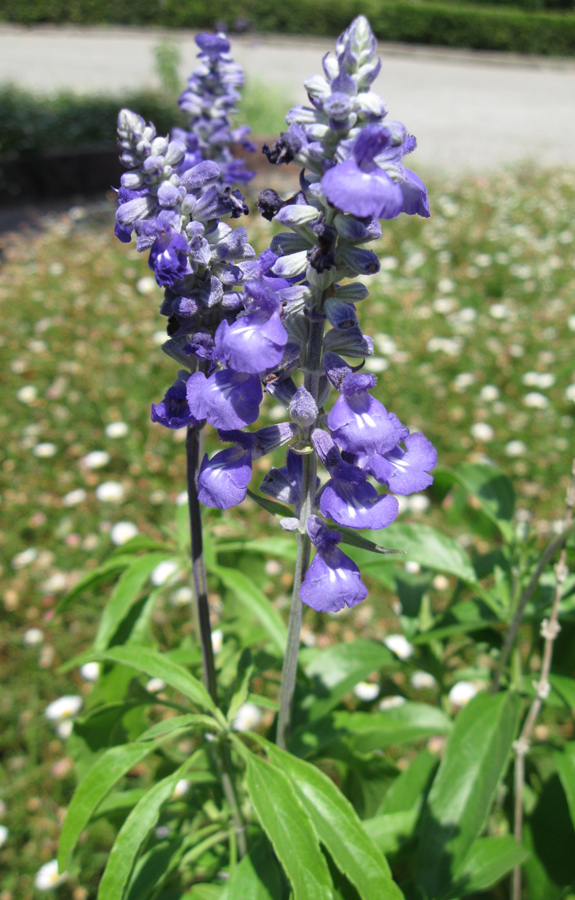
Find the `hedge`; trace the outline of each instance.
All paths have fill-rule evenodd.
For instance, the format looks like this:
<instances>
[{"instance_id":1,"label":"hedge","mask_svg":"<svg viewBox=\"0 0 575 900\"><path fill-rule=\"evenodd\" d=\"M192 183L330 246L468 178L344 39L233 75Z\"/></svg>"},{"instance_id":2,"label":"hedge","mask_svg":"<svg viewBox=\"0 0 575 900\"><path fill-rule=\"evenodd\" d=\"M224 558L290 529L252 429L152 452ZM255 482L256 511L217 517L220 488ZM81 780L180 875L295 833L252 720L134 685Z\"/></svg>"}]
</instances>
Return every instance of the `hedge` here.
<instances>
[{"instance_id":1,"label":"hedge","mask_svg":"<svg viewBox=\"0 0 575 900\"><path fill-rule=\"evenodd\" d=\"M501 50L530 54L575 55L575 13L536 11L531 12L511 7L478 5L472 0L457 4L430 0L291 0L288 4L274 0L121 0L21 0L0 0L0 19L23 24L41 23L152 25L164 27L204 29L224 25L232 31L248 24L262 32L326 36L337 35L359 13L367 14L378 37L382 40L478 49ZM514 0L525 6L537 3L572 4L575 0Z\"/></svg>"}]
</instances>

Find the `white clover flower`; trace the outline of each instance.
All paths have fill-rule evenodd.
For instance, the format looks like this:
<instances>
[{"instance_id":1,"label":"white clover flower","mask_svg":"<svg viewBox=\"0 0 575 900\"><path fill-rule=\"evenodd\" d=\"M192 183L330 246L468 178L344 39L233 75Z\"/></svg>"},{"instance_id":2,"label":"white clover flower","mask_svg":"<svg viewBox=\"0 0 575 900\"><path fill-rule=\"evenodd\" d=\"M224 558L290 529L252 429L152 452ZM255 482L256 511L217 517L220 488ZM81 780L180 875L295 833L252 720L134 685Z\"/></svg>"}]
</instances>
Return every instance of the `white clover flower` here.
<instances>
[{"instance_id":1,"label":"white clover flower","mask_svg":"<svg viewBox=\"0 0 575 900\"><path fill-rule=\"evenodd\" d=\"M137 281L136 285L136 289L138 293L143 294L148 294L152 293L157 290L157 286L156 281L153 277L149 276L144 276Z\"/></svg>"},{"instance_id":2,"label":"white clover flower","mask_svg":"<svg viewBox=\"0 0 575 900\"><path fill-rule=\"evenodd\" d=\"M405 571L411 574L419 574L421 570L420 564L416 561L412 560L408 560L404 565Z\"/></svg>"},{"instance_id":3,"label":"white clover flower","mask_svg":"<svg viewBox=\"0 0 575 900\"><path fill-rule=\"evenodd\" d=\"M412 512L421 513L425 512L430 506L430 501L428 497L424 494L415 494L409 497L409 508Z\"/></svg>"},{"instance_id":4,"label":"white clover flower","mask_svg":"<svg viewBox=\"0 0 575 900\"><path fill-rule=\"evenodd\" d=\"M380 691L380 687L377 683L363 681L358 683L353 689L354 694L360 701L369 702L375 700L379 695Z\"/></svg>"},{"instance_id":5,"label":"white clover flower","mask_svg":"<svg viewBox=\"0 0 575 900\"><path fill-rule=\"evenodd\" d=\"M575 402L575 383L571 384L565 391L565 396L567 400ZM568 418L570 417L565 417ZM568 427L570 426L565 426Z\"/></svg>"},{"instance_id":6,"label":"white clover flower","mask_svg":"<svg viewBox=\"0 0 575 900\"><path fill-rule=\"evenodd\" d=\"M364 368L365 370L375 374L380 373L385 371L389 368L389 364L388 360L378 357L369 357L365 360L365 364Z\"/></svg>"},{"instance_id":7,"label":"white clover flower","mask_svg":"<svg viewBox=\"0 0 575 900\"><path fill-rule=\"evenodd\" d=\"M7 827L3 825L0 825L0 848L3 847L6 842L8 838L8 834L9 834Z\"/></svg>"},{"instance_id":8,"label":"white clover flower","mask_svg":"<svg viewBox=\"0 0 575 900\"><path fill-rule=\"evenodd\" d=\"M508 318L509 314L509 308L502 303L497 303L490 305L489 312L492 317L496 319L501 320Z\"/></svg>"},{"instance_id":9,"label":"white clover flower","mask_svg":"<svg viewBox=\"0 0 575 900\"><path fill-rule=\"evenodd\" d=\"M180 779L176 784L171 800L176 801L182 799L188 792L191 786L191 782L186 779Z\"/></svg>"},{"instance_id":10,"label":"white clover flower","mask_svg":"<svg viewBox=\"0 0 575 900\"><path fill-rule=\"evenodd\" d=\"M232 724L233 731L247 731L256 728L261 722L263 718L263 714L259 707L249 701L240 706Z\"/></svg>"},{"instance_id":11,"label":"white clover flower","mask_svg":"<svg viewBox=\"0 0 575 900\"><path fill-rule=\"evenodd\" d=\"M406 698L402 696L398 695L392 695L383 698L378 705L379 711L385 711L403 706L406 702Z\"/></svg>"},{"instance_id":12,"label":"white clover flower","mask_svg":"<svg viewBox=\"0 0 575 900\"><path fill-rule=\"evenodd\" d=\"M447 314L453 311L456 305L455 301L449 297L441 297L432 302L432 307L434 311L440 314Z\"/></svg>"},{"instance_id":13,"label":"white clover flower","mask_svg":"<svg viewBox=\"0 0 575 900\"><path fill-rule=\"evenodd\" d=\"M41 629L34 627L26 631L23 636L23 643L25 647L30 648L36 647L42 644L44 640L44 634Z\"/></svg>"},{"instance_id":14,"label":"white clover flower","mask_svg":"<svg viewBox=\"0 0 575 900\"><path fill-rule=\"evenodd\" d=\"M453 381L454 390L459 393L463 393L469 387L476 383L476 376L472 373L464 372L458 374Z\"/></svg>"},{"instance_id":15,"label":"white clover flower","mask_svg":"<svg viewBox=\"0 0 575 900\"><path fill-rule=\"evenodd\" d=\"M72 733L73 725L73 719L65 719L57 724L55 728L57 734L60 739L64 741L68 739Z\"/></svg>"},{"instance_id":16,"label":"white clover flower","mask_svg":"<svg viewBox=\"0 0 575 900\"><path fill-rule=\"evenodd\" d=\"M33 385L26 385L18 390L16 396L19 401L25 404L29 404L35 401L37 397L38 393L37 388Z\"/></svg>"},{"instance_id":17,"label":"white clover flower","mask_svg":"<svg viewBox=\"0 0 575 900\"><path fill-rule=\"evenodd\" d=\"M165 330L161 330L152 333L152 341L156 346L160 346L164 344L166 340L166 334Z\"/></svg>"},{"instance_id":18,"label":"white clover flower","mask_svg":"<svg viewBox=\"0 0 575 900\"><path fill-rule=\"evenodd\" d=\"M393 652L400 660L407 660L414 654L414 646L406 639L404 635L397 633L393 633L384 638L383 642L387 648Z\"/></svg>"},{"instance_id":19,"label":"white clover flower","mask_svg":"<svg viewBox=\"0 0 575 900\"><path fill-rule=\"evenodd\" d=\"M527 452L527 447L523 441L519 440L512 440L506 444L505 448L505 452L508 456L513 457L517 457L525 455Z\"/></svg>"},{"instance_id":20,"label":"white clover flower","mask_svg":"<svg viewBox=\"0 0 575 900\"><path fill-rule=\"evenodd\" d=\"M493 385L485 385L481 390L479 395L481 400L486 402L490 402L498 400L500 396L500 392L498 388Z\"/></svg>"},{"instance_id":21,"label":"white clover flower","mask_svg":"<svg viewBox=\"0 0 575 900\"><path fill-rule=\"evenodd\" d=\"M83 680L90 682L94 682L98 680L100 675L101 669L100 663L94 661L86 663L79 668L79 673Z\"/></svg>"},{"instance_id":22,"label":"white clover flower","mask_svg":"<svg viewBox=\"0 0 575 900\"><path fill-rule=\"evenodd\" d=\"M75 695L64 695L48 705L44 712L45 717L50 721L56 723L75 717L79 712L83 705L83 701L82 697Z\"/></svg>"},{"instance_id":23,"label":"white clover flower","mask_svg":"<svg viewBox=\"0 0 575 900\"><path fill-rule=\"evenodd\" d=\"M95 470L106 466L110 460L110 455L106 451L100 450L93 450L80 460L80 463L91 470Z\"/></svg>"},{"instance_id":24,"label":"white clover flower","mask_svg":"<svg viewBox=\"0 0 575 900\"><path fill-rule=\"evenodd\" d=\"M191 604L193 600L193 590L188 586L182 586L170 594L169 601L172 606L177 607L186 606Z\"/></svg>"},{"instance_id":25,"label":"white clover flower","mask_svg":"<svg viewBox=\"0 0 575 900\"><path fill-rule=\"evenodd\" d=\"M166 686L166 682L159 678L150 678L146 684L146 690L150 693L156 694L164 690Z\"/></svg>"},{"instance_id":26,"label":"white clover flower","mask_svg":"<svg viewBox=\"0 0 575 900\"><path fill-rule=\"evenodd\" d=\"M105 433L108 438L117 439L124 437L129 433L129 427L124 421L117 421L108 424L105 428Z\"/></svg>"},{"instance_id":27,"label":"white clover flower","mask_svg":"<svg viewBox=\"0 0 575 900\"><path fill-rule=\"evenodd\" d=\"M568 328L572 331L575 331L575 315L570 315L567 320L567 324Z\"/></svg>"},{"instance_id":28,"label":"white clover flower","mask_svg":"<svg viewBox=\"0 0 575 900\"><path fill-rule=\"evenodd\" d=\"M442 293L451 293L455 291L456 285L455 281L449 278L442 278L438 283L438 290Z\"/></svg>"},{"instance_id":29,"label":"white clover flower","mask_svg":"<svg viewBox=\"0 0 575 900\"><path fill-rule=\"evenodd\" d=\"M63 506L68 507L72 507L77 505L81 503L86 499L87 495L85 489L79 488L68 493L62 498L62 502Z\"/></svg>"},{"instance_id":30,"label":"white clover flower","mask_svg":"<svg viewBox=\"0 0 575 900\"><path fill-rule=\"evenodd\" d=\"M160 586L166 583L180 568L180 562L173 560L165 560L155 567L151 574L150 579L154 586Z\"/></svg>"},{"instance_id":31,"label":"white clover flower","mask_svg":"<svg viewBox=\"0 0 575 900\"><path fill-rule=\"evenodd\" d=\"M95 495L98 500L102 502L120 502L124 496L124 487L118 482L112 481L102 482L96 489Z\"/></svg>"},{"instance_id":32,"label":"white clover flower","mask_svg":"<svg viewBox=\"0 0 575 900\"><path fill-rule=\"evenodd\" d=\"M433 689L437 684L437 682L433 675L423 670L417 670L412 675L410 679L410 683L415 690L420 690Z\"/></svg>"},{"instance_id":33,"label":"white clover flower","mask_svg":"<svg viewBox=\"0 0 575 900\"><path fill-rule=\"evenodd\" d=\"M47 891L57 887L63 883L66 879L67 875L66 873L59 874L57 860L53 860L43 865L37 872L34 880L34 884L37 890L42 891Z\"/></svg>"},{"instance_id":34,"label":"white clover flower","mask_svg":"<svg viewBox=\"0 0 575 900\"><path fill-rule=\"evenodd\" d=\"M544 395L538 392L529 392L524 396L523 401L524 405L530 408L537 409L546 409L549 405L549 399Z\"/></svg>"},{"instance_id":35,"label":"white clover flower","mask_svg":"<svg viewBox=\"0 0 575 900\"><path fill-rule=\"evenodd\" d=\"M448 697L451 703L455 706L461 708L468 704L478 692L478 688L473 682L465 681L460 681L453 685L449 692Z\"/></svg>"},{"instance_id":36,"label":"white clover flower","mask_svg":"<svg viewBox=\"0 0 575 900\"><path fill-rule=\"evenodd\" d=\"M399 261L396 257L392 256L386 256L380 259L380 266L381 270L386 271L392 271L397 269L399 265Z\"/></svg>"},{"instance_id":37,"label":"white clover flower","mask_svg":"<svg viewBox=\"0 0 575 900\"><path fill-rule=\"evenodd\" d=\"M470 431L473 438L482 441L491 441L495 435L494 429L487 423L483 422L476 422L471 427Z\"/></svg>"},{"instance_id":38,"label":"white clover flower","mask_svg":"<svg viewBox=\"0 0 575 900\"><path fill-rule=\"evenodd\" d=\"M57 452L57 448L55 444L48 442L43 442L38 444L34 447L32 451L34 455L38 458L50 458L54 456Z\"/></svg>"},{"instance_id":39,"label":"white clover flower","mask_svg":"<svg viewBox=\"0 0 575 900\"><path fill-rule=\"evenodd\" d=\"M37 549L32 547L24 550L14 556L12 560L12 567L16 569L20 569L34 562L38 555Z\"/></svg>"},{"instance_id":40,"label":"white clover flower","mask_svg":"<svg viewBox=\"0 0 575 900\"><path fill-rule=\"evenodd\" d=\"M63 572L56 572L42 584L42 591L47 594L60 592L66 590L68 586L68 578Z\"/></svg>"},{"instance_id":41,"label":"white clover flower","mask_svg":"<svg viewBox=\"0 0 575 900\"><path fill-rule=\"evenodd\" d=\"M188 495L187 491L183 491L177 496L176 501L176 505L178 506L182 506L187 504L188 502Z\"/></svg>"},{"instance_id":42,"label":"white clover flower","mask_svg":"<svg viewBox=\"0 0 575 900\"><path fill-rule=\"evenodd\" d=\"M221 650L223 645L223 633L222 629L216 629L211 633L212 648L214 654L218 654Z\"/></svg>"},{"instance_id":43,"label":"white clover flower","mask_svg":"<svg viewBox=\"0 0 575 900\"><path fill-rule=\"evenodd\" d=\"M135 524L127 521L121 521L114 524L110 531L110 538L115 545L120 546L135 537L138 533L138 529Z\"/></svg>"},{"instance_id":44,"label":"white clover flower","mask_svg":"<svg viewBox=\"0 0 575 900\"><path fill-rule=\"evenodd\" d=\"M397 346L395 341L391 337L391 336L385 333L376 333L373 338L375 344L380 353L389 356L397 352Z\"/></svg>"}]
</instances>

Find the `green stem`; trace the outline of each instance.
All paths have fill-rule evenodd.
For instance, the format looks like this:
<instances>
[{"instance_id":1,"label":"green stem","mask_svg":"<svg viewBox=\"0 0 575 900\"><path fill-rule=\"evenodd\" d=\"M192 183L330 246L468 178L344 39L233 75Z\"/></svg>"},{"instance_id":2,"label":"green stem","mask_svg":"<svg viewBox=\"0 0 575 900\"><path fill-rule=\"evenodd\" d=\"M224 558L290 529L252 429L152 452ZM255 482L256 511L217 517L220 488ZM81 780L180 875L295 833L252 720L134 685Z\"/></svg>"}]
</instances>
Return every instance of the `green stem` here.
<instances>
[{"instance_id":1,"label":"green stem","mask_svg":"<svg viewBox=\"0 0 575 900\"><path fill-rule=\"evenodd\" d=\"M303 604L299 596L299 590L310 562L311 542L307 534L306 525L308 517L314 514L317 476L317 456L311 447L309 452L304 454L302 460L302 492L299 522L298 544L286 649L282 670L276 740L280 749L286 749L290 725L292 705L295 687L301 627L303 615ZM320 368L325 320L319 316L311 320L307 353L304 385L317 403L321 373ZM303 438L308 438L314 426L310 426Z\"/></svg>"},{"instance_id":2,"label":"green stem","mask_svg":"<svg viewBox=\"0 0 575 900\"><path fill-rule=\"evenodd\" d=\"M216 674L209 611L208 592L203 549L201 512L197 484L201 452L202 426L188 425L186 439L187 479L191 539L191 553L194 588L194 622L196 633L199 637L201 649L204 683L214 702L218 705ZM216 762L220 774L224 795L230 808L237 837L237 844L240 857L246 854L245 825L242 816L230 757L226 747L221 746L216 752Z\"/></svg>"}]
</instances>

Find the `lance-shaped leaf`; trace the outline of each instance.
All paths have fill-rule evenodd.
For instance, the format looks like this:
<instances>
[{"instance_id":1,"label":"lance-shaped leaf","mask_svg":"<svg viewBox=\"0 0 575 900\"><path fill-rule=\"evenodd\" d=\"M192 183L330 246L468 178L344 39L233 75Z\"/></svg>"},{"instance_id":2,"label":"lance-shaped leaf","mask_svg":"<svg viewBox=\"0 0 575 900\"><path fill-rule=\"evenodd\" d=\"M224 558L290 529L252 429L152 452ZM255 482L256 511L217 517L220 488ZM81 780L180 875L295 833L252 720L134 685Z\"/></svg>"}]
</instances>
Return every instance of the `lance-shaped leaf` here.
<instances>
[{"instance_id":1,"label":"lance-shaped leaf","mask_svg":"<svg viewBox=\"0 0 575 900\"><path fill-rule=\"evenodd\" d=\"M151 830L157 823L163 804L171 798L185 765L149 789L128 816L118 834L114 843L102 878L99 885L98 900L123 900L130 876L142 847Z\"/></svg>"},{"instance_id":2,"label":"lance-shaped leaf","mask_svg":"<svg viewBox=\"0 0 575 900\"><path fill-rule=\"evenodd\" d=\"M127 567L134 562L134 557L130 555L123 555L119 556L114 556L97 568L92 570L80 579L69 592L62 597L56 607L56 612L61 613L68 609L72 604L84 591L96 587Z\"/></svg>"},{"instance_id":3,"label":"lance-shaped leaf","mask_svg":"<svg viewBox=\"0 0 575 900\"><path fill-rule=\"evenodd\" d=\"M282 875L269 842L264 839L250 849L248 853L239 864L223 892L218 895L218 900L261 900L282 900L284 893Z\"/></svg>"},{"instance_id":4,"label":"lance-shaped leaf","mask_svg":"<svg viewBox=\"0 0 575 900\"><path fill-rule=\"evenodd\" d=\"M124 665L144 673L150 677L159 678L181 693L201 708L214 712L216 708L214 703L203 684L185 669L158 652L144 647L128 646L124 647L114 647L96 654L92 654L92 658L100 659L117 663Z\"/></svg>"},{"instance_id":5,"label":"lance-shaped leaf","mask_svg":"<svg viewBox=\"0 0 575 900\"><path fill-rule=\"evenodd\" d=\"M403 894L393 880L384 855L366 833L354 809L330 778L314 766L266 742L265 747L269 757L288 777L297 790L321 843L326 847L339 869L357 889L361 897L382 900L402 900Z\"/></svg>"},{"instance_id":6,"label":"lance-shaped leaf","mask_svg":"<svg viewBox=\"0 0 575 900\"><path fill-rule=\"evenodd\" d=\"M120 745L112 748L99 757L78 786L68 809L62 830L58 854L59 870L64 871L68 869L73 851L81 834L100 804L118 781L147 756L163 744L167 738L163 737L155 741Z\"/></svg>"},{"instance_id":7,"label":"lance-shaped leaf","mask_svg":"<svg viewBox=\"0 0 575 900\"><path fill-rule=\"evenodd\" d=\"M167 558L165 553L149 553L140 557L135 557L133 561L122 574L104 608L93 647L96 651L103 650L108 646L117 630L135 602L154 569Z\"/></svg>"},{"instance_id":8,"label":"lance-shaped leaf","mask_svg":"<svg viewBox=\"0 0 575 900\"><path fill-rule=\"evenodd\" d=\"M270 638L283 653L286 645L287 633L284 622L280 614L275 608L270 601L248 576L238 570L221 566L215 566L211 570L235 596L240 603L258 620Z\"/></svg>"},{"instance_id":9,"label":"lance-shaped leaf","mask_svg":"<svg viewBox=\"0 0 575 900\"><path fill-rule=\"evenodd\" d=\"M504 774L517 731L520 705L518 696L510 692L494 695L480 693L459 714L447 743L445 755L428 797L421 824L421 836L416 863L416 879L431 900L443 898L454 883L455 874L483 827L499 783Z\"/></svg>"},{"instance_id":10,"label":"lance-shaped leaf","mask_svg":"<svg viewBox=\"0 0 575 900\"><path fill-rule=\"evenodd\" d=\"M502 535L507 539L511 536L511 521L513 516L515 501L515 494L511 480L494 466L465 463L454 469L440 469L435 472L442 478L457 482L464 490L478 501L483 512L499 529Z\"/></svg>"},{"instance_id":11,"label":"lance-shaped leaf","mask_svg":"<svg viewBox=\"0 0 575 900\"><path fill-rule=\"evenodd\" d=\"M247 766L247 789L258 819L272 844L275 852L293 888L293 900L333 900L332 884L326 860L321 852L317 834L296 793L296 789L289 777L281 770L250 753L245 755Z\"/></svg>"},{"instance_id":12,"label":"lance-shaped leaf","mask_svg":"<svg viewBox=\"0 0 575 900\"><path fill-rule=\"evenodd\" d=\"M573 826L575 829L575 742L570 742L565 745L562 752L557 752L554 756L558 774L565 793Z\"/></svg>"},{"instance_id":13,"label":"lance-shaped leaf","mask_svg":"<svg viewBox=\"0 0 575 900\"><path fill-rule=\"evenodd\" d=\"M386 542L404 552L407 560L416 562L426 568L454 576L469 584L476 586L477 580L475 572L468 556L464 549L453 539L428 525L418 524L400 524L396 523L385 529ZM373 532L369 535L377 543L378 532ZM367 564L373 566L379 564L374 561Z\"/></svg>"},{"instance_id":14,"label":"lance-shaped leaf","mask_svg":"<svg viewBox=\"0 0 575 900\"><path fill-rule=\"evenodd\" d=\"M529 851L522 847L510 834L499 837L487 837L476 840L459 868L454 874L455 884L449 897L454 899L487 889L499 881L514 868L522 864L529 855Z\"/></svg>"}]
</instances>

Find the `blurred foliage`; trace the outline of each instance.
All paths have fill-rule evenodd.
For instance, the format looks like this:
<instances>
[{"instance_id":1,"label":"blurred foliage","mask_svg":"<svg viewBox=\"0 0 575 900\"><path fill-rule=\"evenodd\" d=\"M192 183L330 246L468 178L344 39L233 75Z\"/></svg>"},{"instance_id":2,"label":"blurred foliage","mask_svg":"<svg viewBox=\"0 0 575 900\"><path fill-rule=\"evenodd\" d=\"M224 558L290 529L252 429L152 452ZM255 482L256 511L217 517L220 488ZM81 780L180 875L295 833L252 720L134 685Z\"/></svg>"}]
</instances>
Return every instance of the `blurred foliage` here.
<instances>
[{"instance_id":1,"label":"blurred foliage","mask_svg":"<svg viewBox=\"0 0 575 900\"><path fill-rule=\"evenodd\" d=\"M497 0L488 5L478 0L439 3L432 0L339 0L292 0L288 5L269 0L146 0L128 0L121 4L106 0L29 0L3 0L0 10L0 19L23 24L45 23L154 25L171 28L228 29L242 31L252 28L258 31L287 34L338 35L358 13L362 13L369 18L377 37L381 40L553 55L573 55L575 51L575 16L570 14L575 0L514 0L504 5Z\"/></svg>"}]
</instances>

